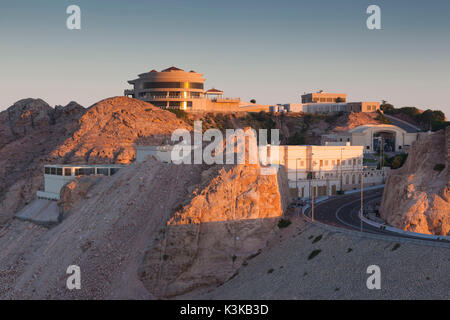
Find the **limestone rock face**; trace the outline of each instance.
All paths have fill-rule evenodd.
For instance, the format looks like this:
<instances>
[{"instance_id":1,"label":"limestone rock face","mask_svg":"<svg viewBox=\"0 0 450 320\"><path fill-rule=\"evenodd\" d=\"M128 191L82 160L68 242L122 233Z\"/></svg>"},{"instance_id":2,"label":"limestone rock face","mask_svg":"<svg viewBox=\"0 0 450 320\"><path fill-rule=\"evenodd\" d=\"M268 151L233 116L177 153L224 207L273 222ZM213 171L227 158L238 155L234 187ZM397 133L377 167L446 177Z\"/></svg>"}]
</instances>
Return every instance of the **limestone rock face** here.
<instances>
[{"instance_id":1,"label":"limestone rock face","mask_svg":"<svg viewBox=\"0 0 450 320\"><path fill-rule=\"evenodd\" d=\"M413 144L407 159L402 168L392 171L388 177L380 209L381 216L391 225L405 230L427 234L450 235L450 185L449 162L450 138L450 126L445 131L441 131L431 134L422 140L417 141ZM436 165L442 165L445 167L440 171Z\"/></svg>"},{"instance_id":2,"label":"limestone rock face","mask_svg":"<svg viewBox=\"0 0 450 320\"><path fill-rule=\"evenodd\" d=\"M152 144L161 144L170 139L172 132L180 128L189 128L184 122L176 118L174 114L160 109L140 100L124 97L114 97L99 102L87 110L78 122L78 129L63 144L54 150L52 156L63 159L72 163L129 163L135 159L135 153L134 144L144 142Z\"/></svg>"},{"instance_id":3,"label":"limestone rock face","mask_svg":"<svg viewBox=\"0 0 450 320\"><path fill-rule=\"evenodd\" d=\"M60 200L58 201L58 205L60 208L60 212L62 212L63 216L67 216L74 207L78 204L85 199L91 198L93 196L88 192L104 177L100 175L94 175L92 176L83 176L75 178L74 180L68 183L61 189L60 196Z\"/></svg>"},{"instance_id":4,"label":"limestone rock face","mask_svg":"<svg viewBox=\"0 0 450 320\"><path fill-rule=\"evenodd\" d=\"M147 289L155 296L165 298L176 296L199 288L203 289L219 285L231 277L241 265L245 259L258 251L274 233L275 227L288 203L288 191L287 180L283 169L272 175L261 175L259 165L238 165L228 169L222 168L214 179L184 207L177 211L167 224L163 239L147 252L139 270L140 277Z\"/></svg>"}]
</instances>

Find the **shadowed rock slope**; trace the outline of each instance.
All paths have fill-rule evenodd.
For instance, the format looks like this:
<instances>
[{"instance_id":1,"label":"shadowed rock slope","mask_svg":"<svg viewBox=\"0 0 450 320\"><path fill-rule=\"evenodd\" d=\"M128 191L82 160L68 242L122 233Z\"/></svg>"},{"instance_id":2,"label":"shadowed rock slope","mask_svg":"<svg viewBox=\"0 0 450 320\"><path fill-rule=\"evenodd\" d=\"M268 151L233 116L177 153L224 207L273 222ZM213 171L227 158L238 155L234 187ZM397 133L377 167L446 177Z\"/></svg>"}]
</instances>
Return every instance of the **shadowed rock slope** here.
<instances>
[{"instance_id":1,"label":"shadowed rock slope","mask_svg":"<svg viewBox=\"0 0 450 320\"><path fill-rule=\"evenodd\" d=\"M257 166L249 169L243 165L232 167L205 167L201 165L173 165L156 161L150 157L146 162L133 164L121 170L112 177L92 176L78 178L63 188L60 206L66 218L60 224L49 230L28 223L15 220L0 232L0 298L102 299L107 298L131 298L135 299L172 297L199 288L207 288L221 283L231 277L244 258L261 248L271 236L284 207L287 202L282 194L287 188L285 177L274 175L260 175ZM77 264L82 271L82 289L70 291L65 288L67 266Z\"/></svg>"}]
</instances>

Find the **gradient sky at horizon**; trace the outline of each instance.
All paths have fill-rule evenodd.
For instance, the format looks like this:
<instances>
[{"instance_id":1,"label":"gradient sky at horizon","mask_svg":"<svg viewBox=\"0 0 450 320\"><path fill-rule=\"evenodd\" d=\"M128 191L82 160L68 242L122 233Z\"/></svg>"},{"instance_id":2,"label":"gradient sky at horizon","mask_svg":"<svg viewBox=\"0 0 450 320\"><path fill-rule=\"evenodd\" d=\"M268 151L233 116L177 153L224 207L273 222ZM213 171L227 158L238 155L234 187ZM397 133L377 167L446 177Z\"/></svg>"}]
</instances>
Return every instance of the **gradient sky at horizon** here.
<instances>
[{"instance_id":1,"label":"gradient sky at horizon","mask_svg":"<svg viewBox=\"0 0 450 320\"><path fill-rule=\"evenodd\" d=\"M25 97L42 98L51 105L64 105L73 100L87 107L106 97L122 95L125 88L130 88L126 81L137 77L139 73L174 66L203 73L206 78L206 87L215 87L224 90L227 96L254 99L263 104L298 102L302 93L320 90L347 93L349 101L389 101L397 107L412 106L442 110L450 118L450 0L413 1L312 0L304 1L229 0L225 1L181 0L148 1L136 0L119 1L81 0L0 1L0 111ZM371 31L366 28L366 8L371 4L380 5L382 14L382 30ZM80 5L82 14L82 30L66 29L66 7L72 4Z\"/></svg>"}]
</instances>

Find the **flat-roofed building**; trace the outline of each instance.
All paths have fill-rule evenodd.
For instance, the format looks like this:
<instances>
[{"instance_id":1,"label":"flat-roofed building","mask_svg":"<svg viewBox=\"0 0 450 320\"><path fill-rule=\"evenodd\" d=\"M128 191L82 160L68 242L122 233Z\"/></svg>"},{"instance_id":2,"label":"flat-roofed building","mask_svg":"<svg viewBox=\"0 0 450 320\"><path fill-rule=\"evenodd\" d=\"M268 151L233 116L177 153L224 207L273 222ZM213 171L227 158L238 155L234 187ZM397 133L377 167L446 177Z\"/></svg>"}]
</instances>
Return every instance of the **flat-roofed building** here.
<instances>
[{"instance_id":1,"label":"flat-roofed building","mask_svg":"<svg viewBox=\"0 0 450 320\"><path fill-rule=\"evenodd\" d=\"M302 100L302 104L301 107L297 107L297 109L301 109L302 112L309 113L327 113L350 112L374 112L380 109L380 102L370 102L366 101L358 102L347 102L347 95L340 93L328 93L320 91L321 92L305 94L301 96Z\"/></svg>"},{"instance_id":2,"label":"flat-roofed building","mask_svg":"<svg viewBox=\"0 0 450 320\"><path fill-rule=\"evenodd\" d=\"M305 94L301 96L302 102L303 103L335 103L346 102L347 95L344 93L329 93L321 91L318 92Z\"/></svg>"},{"instance_id":3,"label":"flat-roofed building","mask_svg":"<svg viewBox=\"0 0 450 320\"><path fill-rule=\"evenodd\" d=\"M320 146L310 145L288 146L279 146L279 164L285 168L290 188L294 190L302 198L307 198L311 197L311 192L315 192L315 196L327 196L335 194L340 190L350 190L354 188L358 188L363 170L363 148L358 146L351 146L347 144L343 146Z\"/></svg>"},{"instance_id":4,"label":"flat-roofed building","mask_svg":"<svg viewBox=\"0 0 450 320\"><path fill-rule=\"evenodd\" d=\"M108 165L44 165L44 191L37 191L37 197L42 199L59 200L60 196L60 192L63 186L79 176L90 175L101 175L110 176L115 174L120 169L127 165L115 164Z\"/></svg>"}]
</instances>

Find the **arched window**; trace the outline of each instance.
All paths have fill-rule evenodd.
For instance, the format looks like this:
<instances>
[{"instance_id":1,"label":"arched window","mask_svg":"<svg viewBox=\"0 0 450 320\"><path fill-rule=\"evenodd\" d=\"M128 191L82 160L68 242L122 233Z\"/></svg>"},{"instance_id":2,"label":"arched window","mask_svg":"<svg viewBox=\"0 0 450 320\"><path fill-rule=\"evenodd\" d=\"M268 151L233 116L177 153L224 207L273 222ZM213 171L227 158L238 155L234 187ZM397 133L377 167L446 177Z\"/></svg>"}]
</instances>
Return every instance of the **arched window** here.
<instances>
[{"instance_id":1,"label":"arched window","mask_svg":"<svg viewBox=\"0 0 450 320\"><path fill-rule=\"evenodd\" d=\"M349 184L349 175L346 175L346 184Z\"/></svg>"},{"instance_id":2,"label":"arched window","mask_svg":"<svg viewBox=\"0 0 450 320\"><path fill-rule=\"evenodd\" d=\"M355 175L352 175L352 184L355 184L356 182Z\"/></svg>"}]
</instances>

